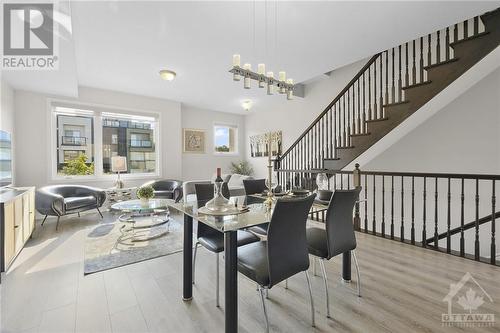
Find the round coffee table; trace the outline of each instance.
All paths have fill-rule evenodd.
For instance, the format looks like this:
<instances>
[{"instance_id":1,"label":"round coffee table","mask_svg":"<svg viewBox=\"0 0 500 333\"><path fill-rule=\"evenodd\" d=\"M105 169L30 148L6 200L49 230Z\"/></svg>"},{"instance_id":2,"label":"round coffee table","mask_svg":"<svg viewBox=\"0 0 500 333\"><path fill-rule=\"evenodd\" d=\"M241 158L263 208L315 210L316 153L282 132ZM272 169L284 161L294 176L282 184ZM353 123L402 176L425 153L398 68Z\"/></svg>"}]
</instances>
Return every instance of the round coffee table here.
<instances>
[{"instance_id":1,"label":"round coffee table","mask_svg":"<svg viewBox=\"0 0 500 333\"><path fill-rule=\"evenodd\" d=\"M111 209L122 212L118 219L122 222L126 222L131 224L131 228L127 229L125 224L122 228L123 233L132 233L132 241L136 242L149 240L161 237L168 233L170 221L167 199L151 199L146 202L139 200L129 200L116 203L111 206ZM153 227L157 227L165 224L167 229L159 233L144 235L145 233L149 233ZM151 216L151 223L138 223L136 218L141 217L146 217Z\"/></svg>"}]
</instances>

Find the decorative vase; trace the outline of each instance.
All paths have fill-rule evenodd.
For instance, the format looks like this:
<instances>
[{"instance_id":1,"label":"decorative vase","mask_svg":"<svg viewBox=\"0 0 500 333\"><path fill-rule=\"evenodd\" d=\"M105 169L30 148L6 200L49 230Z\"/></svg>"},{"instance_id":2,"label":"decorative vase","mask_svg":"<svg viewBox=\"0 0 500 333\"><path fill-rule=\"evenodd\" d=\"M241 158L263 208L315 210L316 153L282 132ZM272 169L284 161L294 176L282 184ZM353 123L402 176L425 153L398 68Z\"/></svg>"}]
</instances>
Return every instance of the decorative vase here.
<instances>
[{"instance_id":1,"label":"decorative vase","mask_svg":"<svg viewBox=\"0 0 500 333\"><path fill-rule=\"evenodd\" d=\"M149 198L140 198L141 204L143 206L148 206L149 204Z\"/></svg>"},{"instance_id":2,"label":"decorative vase","mask_svg":"<svg viewBox=\"0 0 500 333\"><path fill-rule=\"evenodd\" d=\"M221 169L217 167L217 176L214 183L214 198L207 202L205 206L208 209L215 212L224 212L228 210L231 206L228 199L223 196L222 191L223 181L221 177Z\"/></svg>"}]
</instances>

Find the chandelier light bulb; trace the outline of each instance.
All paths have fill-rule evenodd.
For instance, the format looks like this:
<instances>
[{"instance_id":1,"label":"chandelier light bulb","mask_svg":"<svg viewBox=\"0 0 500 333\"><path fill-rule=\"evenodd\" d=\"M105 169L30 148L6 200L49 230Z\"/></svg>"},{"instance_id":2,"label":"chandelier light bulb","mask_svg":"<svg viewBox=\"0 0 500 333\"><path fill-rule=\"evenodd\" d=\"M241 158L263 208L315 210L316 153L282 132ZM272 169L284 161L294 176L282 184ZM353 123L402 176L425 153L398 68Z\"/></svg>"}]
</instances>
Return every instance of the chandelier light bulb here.
<instances>
[{"instance_id":1,"label":"chandelier light bulb","mask_svg":"<svg viewBox=\"0 0 500 333\"><path fill-rule=\"evenodd\" d=\"M293 89L287 89L287 100L292 100L293 98ZM287 79L287 83L291 85L293 85L293 79Z\"/></svg>"},{"instance_id":2,"label":"chandelier light bulb","mask_svg":"<svg viewBox=\"0 0 500 333\"><path fill-rule=\"evenodd\" d=\"M244 88L246 89L250 89L251 87L251 79L249 75L245 75L244 80ZM243 69L250 71L251 71L251 64L246 63L245 65L244 63Z\"/></svg>"},{"instance_id":3,"label":"chandelier light bulb","mask_svg":"<svg viewBox=\"0 0 500 333\"><path fill-rule=\"evenodd\" d=\"M233 68L239 68L240 66L240 55L238 54L234 54L233 57ZM233 73L233 81L240 81L240 75L236 73Z\"/></svg>"},{"instance_id":4,"label":"chandelier light bulb","mask_svg":"<svg viewBox=\"0 0 500 333\"><path fill-rule=\"evenodd\" d=\"M274 86L272 82L274 82L271 80L270 81L267 86L267 94L269 95L273 95L274 93ZM274 75L272 71L268 72L267 73L267 77L271 79L275 79L274 78Z\"/></svg>"},{"instance_id":5,"label":"chandelier light bulb","mask_svg":"<svg viewBox=\"0 0 500 333\"><path fill-rule=\"evenodd\" d=\"M265 64L258 64L258 73L261 77L259 79L259 85L258 83L259 88L264 88L265 86L264 75L265 77Z\"/></svg>"}]
</instances>

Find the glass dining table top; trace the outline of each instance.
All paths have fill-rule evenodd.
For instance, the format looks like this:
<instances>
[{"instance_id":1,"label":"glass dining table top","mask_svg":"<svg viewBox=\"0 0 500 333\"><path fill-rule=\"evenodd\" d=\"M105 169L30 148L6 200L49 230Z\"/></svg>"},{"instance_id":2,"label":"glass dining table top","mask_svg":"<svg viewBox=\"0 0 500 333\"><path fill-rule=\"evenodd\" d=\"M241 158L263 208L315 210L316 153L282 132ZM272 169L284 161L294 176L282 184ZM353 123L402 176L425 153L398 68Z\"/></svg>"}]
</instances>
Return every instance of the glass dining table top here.
<instances>
[{"instance_id":1,"label":"glass dining table top","mask_svg":"<svg viewBox=\"0 0 500 333\"><path fill-rule=\"evenodd\" d=\"M200 222L222 232L233 231L261 224L270 222L273 210L274 209L269 210L261 203L256 203L248 205L248 212L237 214L239 215L216 216L208 215L198 212L198 205L196 200L176 203L172 200L169 200L169 207L187 215ZM314 213L326 210L327 206L314 203L309 213ZM230 201L234 202L234 199L242 200L246 197L232 197Z\"/></svg>"}]
</instances>

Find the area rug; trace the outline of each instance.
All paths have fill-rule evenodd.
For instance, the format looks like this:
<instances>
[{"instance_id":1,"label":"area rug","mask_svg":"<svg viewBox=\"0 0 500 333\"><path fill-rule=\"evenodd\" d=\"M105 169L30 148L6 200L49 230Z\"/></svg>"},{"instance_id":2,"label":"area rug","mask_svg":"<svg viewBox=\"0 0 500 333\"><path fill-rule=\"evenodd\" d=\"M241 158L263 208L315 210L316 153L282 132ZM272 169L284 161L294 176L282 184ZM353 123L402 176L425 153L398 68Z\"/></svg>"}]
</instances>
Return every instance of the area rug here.
<instances>
[{"instance_id":1,"label":"area rug","mask_svg":"<svg viewBox=\"0 0 500 333\"><path fill-rule=\"evenodd\" d=\"M134 238L129 230L132 227L130 223L117 221L118 219L114 222L101 224L94 228L87 234L85 242L84 265L84 273L85 275L126 265L158 257L180 252L183 246L183 225L171 217L168 228L169 232L162 236L151 240L135 242ZM141 236L156 235L166 230L167 225L162 225L147 229L142 229L136 230L135 236ZM138 224L144 221L137 220Z\"/></svg>"}]
</instances>

